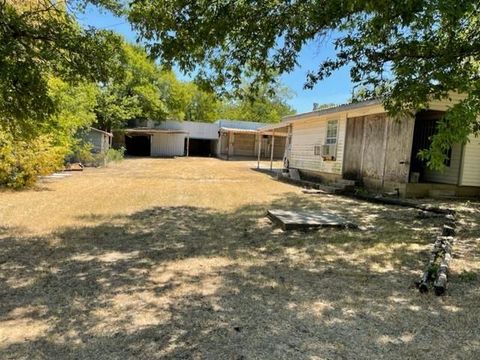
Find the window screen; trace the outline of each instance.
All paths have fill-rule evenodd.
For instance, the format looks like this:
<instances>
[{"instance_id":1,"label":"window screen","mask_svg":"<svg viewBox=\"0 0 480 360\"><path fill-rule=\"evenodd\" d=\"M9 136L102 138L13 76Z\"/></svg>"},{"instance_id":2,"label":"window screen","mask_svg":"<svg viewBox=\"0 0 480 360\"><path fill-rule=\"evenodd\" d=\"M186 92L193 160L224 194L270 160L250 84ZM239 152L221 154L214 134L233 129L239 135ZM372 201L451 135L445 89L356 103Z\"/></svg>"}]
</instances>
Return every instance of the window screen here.
<instances>
[{"instance_id":1,"label":"window screen","mask_svg":"<svg viewBox=\"0 0 480 360\"><path fill-rule=\"evenodd\" d=\"M327 124L327 131L326 140L325 144L330 145L336 144L337 142L338 122L337 120L329 120Z\"/></svg>"}]
</instances>

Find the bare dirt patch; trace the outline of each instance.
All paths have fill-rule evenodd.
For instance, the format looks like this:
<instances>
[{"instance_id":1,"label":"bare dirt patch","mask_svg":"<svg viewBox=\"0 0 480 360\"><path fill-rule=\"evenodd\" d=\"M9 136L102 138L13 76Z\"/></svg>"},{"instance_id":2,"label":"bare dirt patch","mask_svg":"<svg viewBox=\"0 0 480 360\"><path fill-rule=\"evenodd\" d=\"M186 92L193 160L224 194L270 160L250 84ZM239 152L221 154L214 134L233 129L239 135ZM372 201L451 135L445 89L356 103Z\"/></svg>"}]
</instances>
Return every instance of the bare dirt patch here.
<instances>
[{"instance_id":1,"label":"bare dirt patch","mask_svg":"<svg viewBox=\"0 0 480 360\"><path fill-rule=\"evenodd\" d=\"M469 202L449 204L460 212L461 228L454 251L448 296L421 295L412 285L421 273L440 220L416 218L416 210L370 204L338 196L301 194L301 189L272 180L269 176L252 170L255 162L227 162L214 159L131 159L111 168L91 169L64 179L43 184L32 191L0 193L0 359L34 358L111 359L146 358L299 359L366 358L479 358L480 288L479 203ZM282 232L264 217L268 208L332 211L365 227L367 231L327 229L305 232Z\"/></svg>"}]
</instances>

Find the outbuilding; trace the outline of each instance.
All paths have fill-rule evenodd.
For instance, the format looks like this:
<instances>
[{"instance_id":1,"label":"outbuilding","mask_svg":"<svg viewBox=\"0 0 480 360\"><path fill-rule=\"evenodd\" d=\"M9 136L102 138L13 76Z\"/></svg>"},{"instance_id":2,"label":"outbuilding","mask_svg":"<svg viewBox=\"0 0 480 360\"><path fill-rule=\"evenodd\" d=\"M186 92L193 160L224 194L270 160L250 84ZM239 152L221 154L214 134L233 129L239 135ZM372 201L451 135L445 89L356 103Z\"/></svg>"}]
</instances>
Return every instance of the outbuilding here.
<instances>
[{"instance_id":1,"label":"outbuilding","mask_svg":"<svg viewBox=\"0 0 480 360\"><path fill-rule=\"evenodd\" d=\"M92 144L92 151L95 153L102 153L107 151L111 147L112 143L113 134L102 130L91 127L87 133L86 136L87 141Z\"/></svg>"},{"instance_id":2,"label":"outbuilding","mask_svg":"<svg viewBox=\"0 0 480 360\"><path fill-rule=\"evenodd\" d=\"M144 128L137 128L133 129L127 129L125 132L125 146L127 155L138 156L169 157L182 156L187 155L185 147L186 140L188 143L188 132L181 130L171 130Z\"/></svg>"},{"instance_id":3,"label":"outbuilding","mask_svg":"<svg viewBox=\"0 0 480 360\"><path fill-rule=\"evenodd\" d=\"M218 153L219 157L226 159L246 157L247 158L255 158L259 156L262 158L270 158L272 148L273 150L273 159L282 159L285 151L285 135L278 133L274 138L265 134L260 134L259 129L265 126L266 123L224 120L217 121L219 128L218 132L219 136Z\"/></svg>"},{"instance_id":4,"label":"outbuilding","mask_svg":"<svg viewBox=\"0 0 480 360\"><path fill-rule=\"evenodd\" d=\"M199 156L218 157L223 159L244 158L255 158L260 148L263 157L270 158L272 142L277 141L274 150L274 158L279 160L283 157L285 146L285 137L278 133L275 140L270 136L259 134L258 129L266 124L262 123L244 121L220 120L213 123L185 121L181 122L168 120L158 123L151 121L140 122L137 126L115 134L115 143L116 147L125 146L127 155L138 156L155 156L162 157L185 156Z\"/></svg>"}]
</instances>

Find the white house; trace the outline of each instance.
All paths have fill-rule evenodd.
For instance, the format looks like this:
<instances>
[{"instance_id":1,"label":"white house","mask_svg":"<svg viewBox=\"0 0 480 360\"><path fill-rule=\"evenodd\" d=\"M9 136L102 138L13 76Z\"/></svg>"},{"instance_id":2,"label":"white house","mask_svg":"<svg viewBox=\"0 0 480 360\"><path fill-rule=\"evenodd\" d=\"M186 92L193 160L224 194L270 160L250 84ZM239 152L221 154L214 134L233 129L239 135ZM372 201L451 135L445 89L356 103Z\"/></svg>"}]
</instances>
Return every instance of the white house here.
<instances>
[{"instance_id":1,"label":"white house","mask_svg":"<svg viewBox=\"0 0 480 360\"><path fill-rule=\"evenodd\" d=\"M395 119L389 116L379 100L374 100L342 105L330 108L286 117L281 123L265 126L259 130L263 134L283 133L287 135L287 144L285 154L285 163L288 167L296 169L305 177L317 178L327 182L334 182L340 179L351 179L371 188L386 190L396 190L403 195L420 196L428 195L433 191L441 191L455 195L480 195L480 139L471 136L469 142L452 146L448 154L449 158L443 171L431 171L417 156L419 150L429 147L431 137L436 130L436 124L444 112L458 99L453 96L454 100L434 101L429 104L429 108L417 112L413 118Z\"/></svg>"}]
</instances>

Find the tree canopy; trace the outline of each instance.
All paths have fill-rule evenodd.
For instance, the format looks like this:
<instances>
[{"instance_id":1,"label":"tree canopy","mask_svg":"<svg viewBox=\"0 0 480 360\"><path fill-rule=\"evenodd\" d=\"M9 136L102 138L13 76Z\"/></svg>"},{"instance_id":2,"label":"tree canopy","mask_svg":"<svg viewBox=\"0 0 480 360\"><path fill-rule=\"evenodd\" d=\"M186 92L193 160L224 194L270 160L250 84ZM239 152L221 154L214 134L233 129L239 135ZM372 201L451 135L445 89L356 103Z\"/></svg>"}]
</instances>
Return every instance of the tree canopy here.
<instances>
[{"instance_id":1,"label":"tree canopy","mask_svg":"<svg viewBox=\"0 0 480 360\"><path fill-rule=\"evenodd\" d=\"M466 141L470 132L478 133L480 127L477 118L480 111L480 4L473 0L422 0L388 1L366 0L240 1L221 0L217 1L143 0L133 2L129 9L128 18L148 45L149 52L166 63L175 63L184 71L198 70L199 77L218 89L239 88L246 71L255 74L254 83L270 83L273 73L290 72L297 64L299 52L307 42L318 41L326 37L333 38L337 56L322 62L308 73L305 86L312 87L341 67L350 66L351 79L366 89L365 97L374 96L377 88L385 89L382 96L386 109L395 114L408 113L427 106L430 100L447 98L451 92L466 94L466 98L447 112L433 140L431 150L423 154L430 166L438 168L442 166L446 150L454 143Z\"/></svg>"},{"instance_id":2,"label":"tree canopy","mask_svg":"<svg viewBox=\"0 0 480 360\"><path fill-rule=\"evenodd\" d=\"M240 95L234 98L223 102L219 112L220 118L270 123L280 121L282 117L289 115L294 114L295 110L287 104L287 100L291 97L291 93L290 89L279 84L275 89L270 89L268 85L262 84L252 93L250 88L244 79L244 84L240 89Z\"/></svg>"},{"instance_id":3,"label":"tree canopy","mask_svg":"<svg viewBox=\"0 0 480 360\"><path fill-rule=\"evenodd\" d=\"M158 122L168 119L178 120L211 121L218 119L227 102L212 92L206 91L191 81L180 81L172 70L149 57L143 47L126 43L121 36L111 31L82 27L77 20L76 15L89 4L101 6L119 15L126 15L126 9L123 1L109 0L0 0L0 186L20 187L34 183L37 176L62 168L64 159L74 153L89 152L81 143L82 134L89 131L91 124L108 131L125 127L129 120L146 119ZM265 116L262 121L278 121L281 114L277 109L279 100L271 92L271 97L263 96L261 105L228 102L230 115L247 114L253 118Z\"/></svg>"},{"instance_id":4,"label":"tree canopy","mask_svg":"<svg viewBox=\"0 0 480 360\"><path fill-rule=\"evenodd\" d=\"M17 133L17 136L27 136L35 133L39 123L50 121L50 117L56 110L54 101L49 95L48 77L52 75L71 83L88 80L100 81L107 78L112 69L108 60L120 44L120 37L111 31L91 29L85 29L79 26L76 20L67 10L66 3L57 1L37 0L23 1L5 0L0 2L0 110L1 126Z\"/></svg>"}]
</instances>

